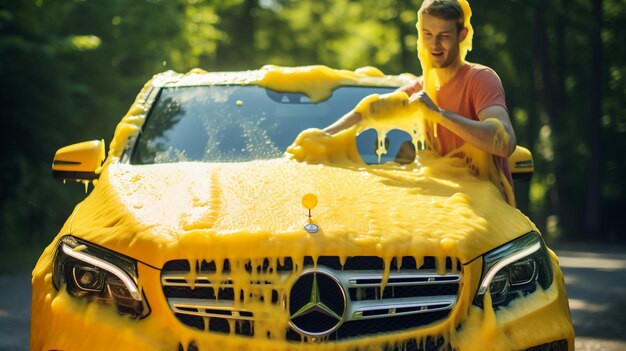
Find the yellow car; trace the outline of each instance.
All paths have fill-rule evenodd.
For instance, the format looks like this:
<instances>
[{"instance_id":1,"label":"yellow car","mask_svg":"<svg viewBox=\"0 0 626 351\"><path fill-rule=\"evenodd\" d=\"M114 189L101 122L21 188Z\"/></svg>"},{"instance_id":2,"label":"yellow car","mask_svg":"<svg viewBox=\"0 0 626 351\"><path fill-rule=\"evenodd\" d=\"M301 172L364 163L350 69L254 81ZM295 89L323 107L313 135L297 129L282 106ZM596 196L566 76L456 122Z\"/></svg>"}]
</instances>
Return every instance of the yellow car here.
<instances>
[{"instance_id":1,"label":"yellow car","mask_svg":"<svg viewBox=\"0 0 626 351\"><path fill-rule=\"evenodd\" d=\"M212 74L196 69L184 75L166 71L147 83L118 127L106 153L103 141L84 142L59 149L53 161L52 170L57 179L81 181L94 189L75 209L53 242L46 248L33 271L31 350L516 350L574 350L574 336L563 279L557 259L528 218L504 200L500 189L480 171L480 160L440 156L424 147L415 130L397 130L391 122L363 132L354 127L331 137L320 130L357 105L367 95L388 93L415 77L386 75L371 67L352 72L320 66L288 68L268 66L256 71ZM509 160L516 176L532 174L532 157L522 148Z\"/></svg>"}]
</instances>

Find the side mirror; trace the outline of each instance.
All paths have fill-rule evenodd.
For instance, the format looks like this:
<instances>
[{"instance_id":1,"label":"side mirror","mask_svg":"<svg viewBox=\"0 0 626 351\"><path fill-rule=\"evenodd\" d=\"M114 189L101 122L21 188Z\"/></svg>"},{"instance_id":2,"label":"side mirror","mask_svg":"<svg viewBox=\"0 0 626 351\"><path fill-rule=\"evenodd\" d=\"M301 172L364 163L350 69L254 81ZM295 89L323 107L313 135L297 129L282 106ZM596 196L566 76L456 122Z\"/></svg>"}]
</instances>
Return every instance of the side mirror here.
<instances>
[{"instance_id":1,"label":"side mirror","mask_svg":"<svg viewBox=\"0 0 626 351\"><path fill-rule=\"evenodd\" d=\"M529 181L532 177L534 170L534 166L532 154L528 149L520 146L517 146L513 154L508 158L509 165L512 175L514 181Z\"/></svg>"},{"instance_id":2,"label":"side mirror","mask_svg":"<svg viewBox=\"0 0 626 351\"><path fill-rule=\"evenodd\" d=\"M105 158L105 144L103 140L94 140L75 144L64 147L58 150L55 155L52 166L53 175L56 179L65 180L69 179L78 181L95 179L100 176L95 172L101 165Z\"/></svg>"}]
</instances>

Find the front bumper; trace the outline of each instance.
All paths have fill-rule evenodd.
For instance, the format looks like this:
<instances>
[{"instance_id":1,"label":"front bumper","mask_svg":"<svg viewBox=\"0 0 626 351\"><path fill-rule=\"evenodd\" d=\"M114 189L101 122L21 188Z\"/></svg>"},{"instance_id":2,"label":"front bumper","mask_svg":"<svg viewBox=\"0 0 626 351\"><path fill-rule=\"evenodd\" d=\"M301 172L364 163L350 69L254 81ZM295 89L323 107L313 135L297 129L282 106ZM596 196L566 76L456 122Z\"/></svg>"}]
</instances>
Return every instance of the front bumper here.
<instances>
[{"instance_id":1,"label":"front bumper","mask_svg":"<svg viewBox=\"0 0 626 351\"><path fill-rule=\"evenodd\" d=\"M464 282L457 305L449 318L444 322L409 332L336 342L297 343L269 339L264 336L245 337L234 335L218 335L184 326L173 314L163 294L161 283L161 270L139 263L137 268L141 286L152 311L145 319L135 320L119 315L114 308L86 302L69 296L63 289L56 291L52 285L50 269L40 269L33 274L33 295L31 333L31 350L109 350L113 349L170 350L186 349L190 344L200 350L355 350L424 349L434 340L441 347L441 340L456 350L464 351L481 350L523 350L552 345L566 345L568 351L574 350L574 335L562 276L555 257L551 256L555 273L553 285L547 291L539 291L516 301L510 306L495 312L489 308L481 309L471 304L480 275L481 263L479 259L464 267Z\"/></svg>"}]
</instances>

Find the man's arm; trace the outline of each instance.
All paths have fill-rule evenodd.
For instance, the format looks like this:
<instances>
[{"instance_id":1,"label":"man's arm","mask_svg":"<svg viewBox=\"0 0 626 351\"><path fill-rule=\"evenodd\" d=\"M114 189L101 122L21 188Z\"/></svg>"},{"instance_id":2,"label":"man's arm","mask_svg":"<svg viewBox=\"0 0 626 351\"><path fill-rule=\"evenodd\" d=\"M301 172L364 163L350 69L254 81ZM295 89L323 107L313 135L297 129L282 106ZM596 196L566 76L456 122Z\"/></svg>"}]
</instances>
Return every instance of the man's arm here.
<instances>
[{"instance_id":1,"label":"man's arm","mask_svg":"<svg viewBox=\"0 0 626 351\"><path fill-rule=\"evenodd\" d=\"M362 117L360 113L353 110L340 117L337 121L323 129L324 132L331 134L335 134L341 131L349 128L353 126L361 121ZM418 91L422 89L422 81L420 76L415 82L408 84L397 89L396 91L401 91L405 92L409 96Z\"/></svg>"},{"instance_id":2,"label":"man's arm","mask_svg":"<svg viewBox=\"0 0 626 351\"><path fill-rule=\"evenodd\" d=\"M507 157L511 155L515 149L516 145L516 137L512 127L508 113L504 107L499 105L490 106L485 108L478 113L479 122L449 111L444 110L435 105L428 95L423 91L414 94L411 98L412 101L419 100L428 108L434 111L441 117L435 121L448 129L460 137L464 140L485 151L498 156Z\"/></svg>"},{"instance_id":3,"label":"man's arm","mask_svg":"<svg viewBox=\"0 0 626 351\"><path fill-rule=\"evenodd\" d=\"M332 124L323 129L324 132L331 134L335 134L341 131L349 128L353 126L359 122L362 118L361 113L352 110L347 113Z\"/></svg>"}]
</instances>

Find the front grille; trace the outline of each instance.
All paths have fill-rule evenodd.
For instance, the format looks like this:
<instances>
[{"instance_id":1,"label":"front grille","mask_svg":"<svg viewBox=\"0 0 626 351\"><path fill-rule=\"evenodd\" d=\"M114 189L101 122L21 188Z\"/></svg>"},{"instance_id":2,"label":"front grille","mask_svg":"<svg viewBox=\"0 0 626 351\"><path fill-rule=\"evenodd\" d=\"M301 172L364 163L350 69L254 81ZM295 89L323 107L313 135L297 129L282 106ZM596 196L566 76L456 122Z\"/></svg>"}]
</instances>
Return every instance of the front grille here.
<instances>
[{"instance_id":1,"label":"front grille","mask_svg":"<svg viewBox=\"0 0 626 351\"><path fill-rule=\"evenodd\" d=\"M400 345L391 345L382 349L385 351L450 351L455 351L444 337L428 337L423 340L418 341L416 340L410 340L405 342ZM191 341L185 348L182 343L178 345L178 351L197 351L199 350L195 342ZM562 350L567 351L567 348ZM561 351L561 349L557 350Z\"/></svg>"},{"instance_id":2,"label":"front grille","mask_svg":"<svg viewBox=\"0 0 626 351\"><path fill-rule=\"evenodd\" d=\"M324 340L341 340L414 329L445 320L456 303L462 277L460 262L449 258L444 262L428 256L418 263L413 257L393 258L388 269L389 275L384 277L385 265L384 260L378 257L351 257L342 262L339 257L323 256L315 260L311 256L297 262L290 258L249 260L244 262L225 260L219 263L206 261L198 262L192 268L187 260L168 261L162 269L161 281L164 294L175 316L185 325L208 332L253 336L256 324L273 316L255 316L246 306L261 303L282 311L289 310L287 296L300 296L295 301L308 300L311 293L311 283L296 283L305 272L316 272L329 278L319 279L319 291L322 296L330 287L329 279L336 281L334 289L343 289L344 299L324 302L331 306L345 303L345 311L340 325L324 336ZM293 341L308 340L304 331L286 327L284 338ZM314 319L307 323L299 323L304 326L316 324ZM240 286L250 286L245 291Z\"/></svg>"}]
</instances>

